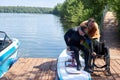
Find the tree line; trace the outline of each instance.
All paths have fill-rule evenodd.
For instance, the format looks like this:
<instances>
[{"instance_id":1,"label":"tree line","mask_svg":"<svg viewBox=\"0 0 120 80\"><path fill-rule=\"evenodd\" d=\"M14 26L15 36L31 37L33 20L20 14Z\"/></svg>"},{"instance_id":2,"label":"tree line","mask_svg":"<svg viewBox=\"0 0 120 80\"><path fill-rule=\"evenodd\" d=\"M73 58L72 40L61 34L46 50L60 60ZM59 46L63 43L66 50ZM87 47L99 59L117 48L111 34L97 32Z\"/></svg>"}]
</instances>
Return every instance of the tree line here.
<instances>
[{"instance_id":1,"label":"tree line","mask_svg":"<svg viewBox=\"0 0 120 80\"><path fill-rule=\"evenodd\" d=\"M52 13L53 8L52 10L52 8L40 7L31 7L17 6L0 6L0 13Z\"/></svg>"},{"instance_id":2,"label":"tree line","mask_svg":"<svg viewBox=\"0 0 120 80\"><path fill-rule=\"evenodd\" d=\"M61 18L62 19L66 20L66 21L71 23L72 22L78 24L83 21L86 20L91 17L95 18L96 20L99 24L100 25L103 18L102 15L103 17L103 13L106 6L107 6L108 10L110 10L114 12L119 23L120 21L120 0L65 0L64 3L60 4L58 4L54 7L53 12L53 14L59 15Z\"/></svg>"},{"instance_id":3,"label":"tree line","mask_svg":"<svg viewBox=\"0 0 120 80\"><path fill-rule=\"evenodd\" d=\"M117 18L118 26L120 26L120 0L109 0L109 4L108 4L110 8L115 14L116 18Z\"/></svg>"},{"instance_id":4,"label":"tree line","mask_svg":"<svg viewBox=\"0 0 120 80\"><path fill-rule=\"evenodd\" d=\"M0 6L0 12L3 13L52 13L56 15L59 15L61 18L62 19L68 22L73 23L79 24L81 22L85 20L86 20L91 17L95 18L98 23L101 24L103 13L106 6L108 7L108 10L110 10L114 12L118 22L120 25L120 0L65 0L64 3L60 4L57 4L54 8L53 10L53 8L39 7L33 7L17 6Z\"/></svg>"}]
</instances>

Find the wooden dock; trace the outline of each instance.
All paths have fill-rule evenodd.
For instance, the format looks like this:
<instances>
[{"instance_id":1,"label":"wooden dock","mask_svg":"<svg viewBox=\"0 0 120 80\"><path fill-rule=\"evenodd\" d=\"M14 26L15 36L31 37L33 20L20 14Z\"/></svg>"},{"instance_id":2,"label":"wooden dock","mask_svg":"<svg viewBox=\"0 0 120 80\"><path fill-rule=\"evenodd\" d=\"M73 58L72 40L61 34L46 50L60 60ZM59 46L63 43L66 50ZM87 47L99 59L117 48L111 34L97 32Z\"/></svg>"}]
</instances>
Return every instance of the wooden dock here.
<instances>
[{"instance_id":1,"label":"wooden dock","mask_svg":"<svg viewBox=\"0 0 120 80\"><path fill-rule=\"evenodd\" d=\"M20 58L12 67L6 75L5 73L5 76L0 80L55 80L56 68L56 59L46 58Z\"/></svg>"},{"instance_id":2,"label":"wooden dock","mask_svg":"<svg viewBox=\"0 0 120 80\"><path fill-rule=\"evenodd\" d=\"M48 58L20 58L12 67L4 76L2 79L0 79L1 80L55 80L56 74L56 61L57 63L56 59ZM111 66L110 66L112 74L111 76L105 76L104 71L104 70L100 72L94 72L92 75L92 80L120 80L120 59L111 59ZM98 65L104 64L103 61L102 61L98 59L97 62Z\"/></svg>"},{"instance_id":3,"label":"wooden dock","mask_svg":"<svg viewBox=\"0 0 120 80\"><path fill-rule=\"evenodd\" d=\"M111 59L110 62L110 70L112 74L111 76L106 76L104 72L105 72L105 71L104 67L103 69L98 68L100 69L96 68L98 69L95 69L99 71L95 71L92 75L91 73L92 79L93 80L120 80L120 59ZM98 59L97 62L96 60L97 65L101 65L102 64L103 66L104 62L103 61Z\"/></svg>"}]
</instances>

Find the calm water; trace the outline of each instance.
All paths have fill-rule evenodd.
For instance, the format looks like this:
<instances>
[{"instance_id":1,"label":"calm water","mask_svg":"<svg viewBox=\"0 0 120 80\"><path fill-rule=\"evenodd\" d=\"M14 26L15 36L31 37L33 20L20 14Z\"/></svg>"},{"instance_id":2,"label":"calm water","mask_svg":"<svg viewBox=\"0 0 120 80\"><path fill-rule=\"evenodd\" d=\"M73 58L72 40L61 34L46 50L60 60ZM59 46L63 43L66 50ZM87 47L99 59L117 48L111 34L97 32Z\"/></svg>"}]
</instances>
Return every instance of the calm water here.
<instances>
[{"instance_id":1,"label":"calm water","mask_svg":"<svg viewBox=\"0 0 120 80\"><path fill-rule=\"evenodd\" d=\"M6 14L2 13L0 15L0 29L1 31L5 31L10 37L13 37L19 39L21 43L19 50L19 55L22 57L53 57L57 58L62 51L65 47L65 44L63 36L64 35L64 31L61 23L59 19L60 18L51 14L20 14L4 13Z\"/></svg>"}]
</instances>

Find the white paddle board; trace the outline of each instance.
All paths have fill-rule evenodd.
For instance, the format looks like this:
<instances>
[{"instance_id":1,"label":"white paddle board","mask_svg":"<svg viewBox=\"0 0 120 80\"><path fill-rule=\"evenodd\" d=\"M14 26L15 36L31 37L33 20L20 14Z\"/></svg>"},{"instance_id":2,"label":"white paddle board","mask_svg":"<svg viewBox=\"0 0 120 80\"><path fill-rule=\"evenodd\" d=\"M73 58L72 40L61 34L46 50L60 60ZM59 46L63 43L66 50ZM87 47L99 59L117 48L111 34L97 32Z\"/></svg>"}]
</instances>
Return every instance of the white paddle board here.
<instances>
[{"instance_id":1,"label":"white paddle board","mask_svg":"<svg viewBox=\"0 0 120 80\"><path fill-rule=\"evenodd\" d=\"M82 66L80 71L76 70L76 66L72 67L73 66L67 66L72 63L68 62L69 59L71 59L70 53L72 52L70 52L65 49L66 50L62 50L64 51L59 55L57 65L57 73L60 80L91 80L91 76L90 73L87 72L83 70L85 65L84 64L84 60L80 55L79 59L80 57L80 60Z\"/></svg>"}]
</instances>

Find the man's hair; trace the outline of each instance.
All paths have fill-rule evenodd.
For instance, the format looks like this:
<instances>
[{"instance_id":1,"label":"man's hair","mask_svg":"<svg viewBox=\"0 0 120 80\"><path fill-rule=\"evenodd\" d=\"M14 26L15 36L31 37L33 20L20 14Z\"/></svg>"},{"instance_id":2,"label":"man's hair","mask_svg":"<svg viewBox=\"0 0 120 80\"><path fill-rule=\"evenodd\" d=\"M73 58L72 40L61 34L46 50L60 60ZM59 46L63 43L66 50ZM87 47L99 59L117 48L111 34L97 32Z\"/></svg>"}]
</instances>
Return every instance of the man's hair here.
<instances>
[{"instance_id":1,"label":"man's hair","mask_svg":"<svg viewBox=\"0 0 120 80\"><path fill-rule=\"evenodd\" d=\"M85 30L87 27L88 26L80 26L79 25L78 30L80 30L85 33L86 33Z\"/></svg>"},{"instance_id":2,"label":"man's hair","mask_svg":"<svg viewBox=\"0 0 120 80\"><path fill-rule=\"evenodd\" d=\"M89 18L88 20L88 24L90 22L95 22L95 19L93 18Z\"/></svg>"}]
</instances>

